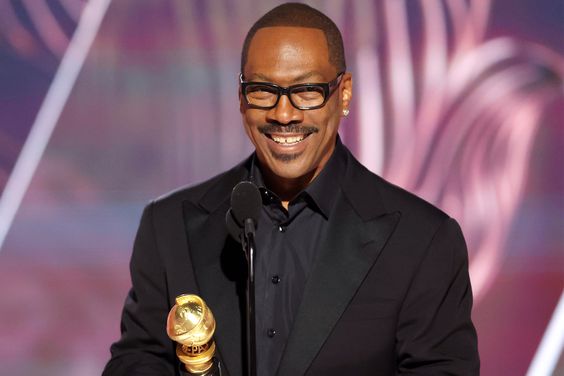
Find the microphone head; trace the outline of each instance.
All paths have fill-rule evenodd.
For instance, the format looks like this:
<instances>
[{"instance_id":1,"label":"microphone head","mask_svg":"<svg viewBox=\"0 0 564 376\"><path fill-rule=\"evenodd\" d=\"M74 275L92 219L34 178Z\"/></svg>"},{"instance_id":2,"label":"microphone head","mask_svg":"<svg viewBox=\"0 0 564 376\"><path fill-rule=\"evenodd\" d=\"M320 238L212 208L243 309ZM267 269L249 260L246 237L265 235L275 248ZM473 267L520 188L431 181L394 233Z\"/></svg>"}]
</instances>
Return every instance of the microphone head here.
<instances>
[{"instance_id":1,"label":"microphone head","mask_svg":"<svg viewBox=\"0 0 564 376\"><path fill-rule=\"evenodd\" d=\"M259 217L262 204L262 199L258 187L253 183L249 181L242 181L235 186L232 191L231 200L232 213L234 218L240 226L243 226L246 220L249 219L253 220L255 227Z\"/></svg>"}]
</instances>

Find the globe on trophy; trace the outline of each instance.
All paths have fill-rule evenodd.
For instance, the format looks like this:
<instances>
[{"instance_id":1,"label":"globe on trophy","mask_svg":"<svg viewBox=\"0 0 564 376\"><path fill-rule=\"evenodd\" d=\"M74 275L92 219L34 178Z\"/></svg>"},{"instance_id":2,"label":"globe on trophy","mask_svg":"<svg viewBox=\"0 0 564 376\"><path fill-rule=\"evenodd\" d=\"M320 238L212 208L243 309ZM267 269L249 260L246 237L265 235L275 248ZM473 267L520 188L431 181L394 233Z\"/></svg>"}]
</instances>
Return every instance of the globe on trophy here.
<instances>
[{"instance_id":1,"label":"globe on trophy","mask_svg":"<svg viewBox=\"0 0 564 376\"><path fill-rule=\"evenodd\" d=\"M176 297L176 303L169 312L167 319L166 330L168 335L173 341L177 342L176 354L189 373L197 375L209 375L216 374L212 368L217 368L214 356L216 347L213 338L216 326L215 320L211 311L199 296L190 294L185 294Z\"/></svg>"}]
</instances>

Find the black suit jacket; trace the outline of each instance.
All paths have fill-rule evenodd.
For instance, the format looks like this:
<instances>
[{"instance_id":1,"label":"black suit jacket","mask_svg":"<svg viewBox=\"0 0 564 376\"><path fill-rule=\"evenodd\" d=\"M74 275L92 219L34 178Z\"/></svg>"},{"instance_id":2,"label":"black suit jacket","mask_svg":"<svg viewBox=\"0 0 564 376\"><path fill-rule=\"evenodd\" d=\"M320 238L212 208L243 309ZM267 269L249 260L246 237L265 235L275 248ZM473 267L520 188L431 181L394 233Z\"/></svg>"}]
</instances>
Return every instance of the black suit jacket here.
<instances>
[{"instance_id":1,"label":"black suit jacket","mask_svg":"<svg viewBox=\"0 0 564 376\"><path fill-rule=\"evenodd\" d=\"M347 167L346 179L336 183L341 187L335 213L329 220L330 236L319 245L319 255L313 267L277 374L281 376L308 375L479 375L476 333L470 318L472 299L465 242L457 223L435 207L369 172L347 151L345 155ZM249 160L227 172L197 186L180 190L156 200L145 208L136 240L130 266L133 286L126 301L122 318L122 338L111 347L112 357L103 375L174 375L178 367L173 344L165 334L165 320L176 296L185 293L198 293L213 311L217 324L215 337L224 373L232 376L243 375L245 261L240 247L228 236L224 221L229 205L231 191L235 184L249 176Z\"/></svg>"}]
</instances>

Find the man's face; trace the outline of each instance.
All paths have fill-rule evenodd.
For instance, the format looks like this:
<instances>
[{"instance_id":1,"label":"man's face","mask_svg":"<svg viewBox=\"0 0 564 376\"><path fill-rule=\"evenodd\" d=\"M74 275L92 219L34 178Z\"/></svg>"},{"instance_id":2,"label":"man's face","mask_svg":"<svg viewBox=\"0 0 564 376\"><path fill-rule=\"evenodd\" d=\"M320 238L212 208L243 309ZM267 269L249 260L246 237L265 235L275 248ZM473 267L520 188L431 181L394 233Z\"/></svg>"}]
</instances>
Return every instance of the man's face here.
<instances>
[{"instance_id":1,"label":"man's face","mask_svg":"<svg viewBox=\"0 0 564 376\"><path fill-rule=\"evenodd\" d=\"M282 95L276 107L267 110L248 107L244 98L240 94L240 106L246 132L254 145L261 165L265 173L279 178L291 180L295 179L304 180L308 183L320 172L332 154L343 109L347 108L351 97L352 81L350 74L344 74L341 83L323 107L312 110L300 110L292 106L287 95ZM284 87L302 83L324 83L334 80L339 72L329 61L328 48L324 33L319 29L296 27L269 27L259 29L251 41L243 74L245 81L271 82Z\"/></svg>"}]
</instances>

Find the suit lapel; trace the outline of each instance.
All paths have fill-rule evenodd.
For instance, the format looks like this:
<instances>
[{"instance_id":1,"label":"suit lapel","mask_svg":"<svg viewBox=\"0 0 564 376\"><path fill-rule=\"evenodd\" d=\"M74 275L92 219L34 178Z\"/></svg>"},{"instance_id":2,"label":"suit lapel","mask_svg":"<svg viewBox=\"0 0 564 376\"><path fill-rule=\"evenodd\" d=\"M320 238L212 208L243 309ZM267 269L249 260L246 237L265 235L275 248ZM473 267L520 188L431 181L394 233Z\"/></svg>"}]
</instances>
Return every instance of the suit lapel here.
<instances>
[{"instance_id":1,"label":"suit lapel","mask_svg":"<svg viewBox=\"0 0 564 376\"><path fill-rule=\"evenodd\" d=\"M280 364L278 375L280 376L304 374L359 287L369 270L376 260L397 222L399 215L395 213L381 216L376 219L365 222L358 216L344 200L340 200L340 207L335 213L339 220L330 222L329 236L320 251L321 252L307 283L299 310L294 320L293 328Z\"/></svg>"},{"instance_id":2,"label":"suit lapel","mask_svg":"<svg viewBox=\"0 0 564 376\"><path fill-rule=\"evenodd\" d=\"M232 375L238 375L238 370L242 369L243 345L242 331L244 327L242 322L245 292L244 288L246 279L246 262L240 246L228 235L225 223L225 214L229 208L229 203L231 191L234 185L246 177L249 171L239 166L222 179L212 184L212 188L196 203L187 201L183 203L184 220L196 279L200 295L212 311L216 321L215 341L225 369Z\"/></svg>"},{"instance_id":3,"label":"suit lapel","mask_svg":"<svg viewBox=\"0 0 564 376\"><path fill-rule=\"evenodd\" d=\"M305 288L301 303L292 328L278 371L277 376L304 375L371 268L378 258L388 239L394 230L400 217L400 213L387 213L378 191L378 179L357 162L347 150L347 172L342 184L342 193L331 216L327 238L319 249L319 254Z\"/></svg>"}]
</instances>

